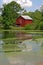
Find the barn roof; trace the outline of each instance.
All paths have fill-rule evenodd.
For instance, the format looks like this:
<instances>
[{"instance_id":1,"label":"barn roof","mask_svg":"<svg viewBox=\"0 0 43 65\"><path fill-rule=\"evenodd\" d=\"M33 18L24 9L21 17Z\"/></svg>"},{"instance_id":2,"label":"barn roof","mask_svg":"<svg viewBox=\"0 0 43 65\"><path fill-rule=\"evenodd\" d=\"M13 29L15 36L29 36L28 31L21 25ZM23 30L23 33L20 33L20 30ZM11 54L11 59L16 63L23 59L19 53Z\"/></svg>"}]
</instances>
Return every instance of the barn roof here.
<instances>
[{"instance_id":1,"label":"barn roof","mask_svg":"<svg viewBox=\"0 0 43 65\"><path fill-rule=\"evenodd\" d=\"M32 18L30 16L26 15L21 15L21 17L24 17L22 18L32 20Z\"/></svg>"}]
</instances>

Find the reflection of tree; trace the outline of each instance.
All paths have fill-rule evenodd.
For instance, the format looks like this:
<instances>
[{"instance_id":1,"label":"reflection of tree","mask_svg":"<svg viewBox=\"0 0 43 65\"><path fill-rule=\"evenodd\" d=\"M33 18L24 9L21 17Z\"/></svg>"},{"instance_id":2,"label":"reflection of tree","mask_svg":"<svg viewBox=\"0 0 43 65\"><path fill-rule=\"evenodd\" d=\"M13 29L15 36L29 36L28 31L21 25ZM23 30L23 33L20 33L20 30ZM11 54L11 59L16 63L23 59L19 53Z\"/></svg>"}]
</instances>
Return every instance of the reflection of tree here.
<instances>
[{"instance_id":1,"label":"reflection of tree","mask_svg":"<svg viewBox=\"0 0 43 65\"><path fill-rule=\"evenodd\" d=\"M43 46L43 42L41 46L42 48Z\"/></svg>"},{"instance_id":2,"label":"reflection of tree","mask_svg":"<svg viewBox=\"0 0 43 65\"><path fill-rule=\"evenodd\" d=\"M8 38L9 36L9 31L4 31L4 38Z\"/></svg>"},{"instance_id":3,"label":"reflection of tree","mask_svg":"<svg viewBox=\"0 0 43 65\"><path fill-rule=\"evenodd\" d=\"M15 36L16 36L14 31L4 31L4 38L15 38Z\"/></svg>"}]
</instances>

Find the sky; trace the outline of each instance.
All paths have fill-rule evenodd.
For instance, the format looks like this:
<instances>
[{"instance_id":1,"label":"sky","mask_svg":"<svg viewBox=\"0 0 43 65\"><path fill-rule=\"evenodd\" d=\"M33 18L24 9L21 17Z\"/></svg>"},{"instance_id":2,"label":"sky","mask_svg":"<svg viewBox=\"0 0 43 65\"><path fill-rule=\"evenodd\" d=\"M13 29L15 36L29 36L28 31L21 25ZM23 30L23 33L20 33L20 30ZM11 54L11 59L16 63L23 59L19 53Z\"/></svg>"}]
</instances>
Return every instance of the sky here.
<instances>
[{"instance_id":1,"label":"sky","mask_svg":"<svg viewBox=\"0 0 43 65\"><path fill-rule=\"evenodd\" d=\"M41 5L43 5L43 0L0 0L0 7L2 7L2 4L6 3L7 4L11 2L11 1L15 1L19 4L20 4L22 8L26 9L28 11L35 11L35 10L40 8Z\"/></svg>"}]
</instances>

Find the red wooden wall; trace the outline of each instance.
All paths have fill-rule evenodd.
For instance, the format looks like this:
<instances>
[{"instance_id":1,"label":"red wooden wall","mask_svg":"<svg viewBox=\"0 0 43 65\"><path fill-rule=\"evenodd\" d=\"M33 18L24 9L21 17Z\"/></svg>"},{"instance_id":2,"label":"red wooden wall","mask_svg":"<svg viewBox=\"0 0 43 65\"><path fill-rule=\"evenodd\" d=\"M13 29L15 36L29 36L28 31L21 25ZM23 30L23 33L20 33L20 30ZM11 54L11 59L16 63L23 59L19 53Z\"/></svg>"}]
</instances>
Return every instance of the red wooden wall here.
<instances>
[{"instance_id":1,"label":"red wooden wall","mask_svg":"<svg viewBox=\"0 0 43 65\"><path fill-rule=\"evenodd\" d=\"M21 17L18 17L16 21L16 25L23 27L28 24L31 24L32 22L32 20L24 19L24 18L20 16Z\"/></svg>"}]
</instances>

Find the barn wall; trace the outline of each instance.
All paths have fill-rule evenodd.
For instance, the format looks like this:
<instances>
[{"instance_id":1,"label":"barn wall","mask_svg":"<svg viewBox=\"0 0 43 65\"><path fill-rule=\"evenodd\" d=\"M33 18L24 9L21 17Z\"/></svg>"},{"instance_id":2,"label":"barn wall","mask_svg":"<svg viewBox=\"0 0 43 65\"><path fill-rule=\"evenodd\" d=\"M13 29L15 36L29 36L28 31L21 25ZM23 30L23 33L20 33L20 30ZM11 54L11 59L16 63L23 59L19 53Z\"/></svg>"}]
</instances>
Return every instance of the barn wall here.
<instances>
[{"instance_id":1,"label":"barn wall","mask_svg":"<svg viewBox=\"0 0 43 65\"><path fill-rule=\"evenodd\" d=\"M19 17L18 19L17 17L16 24L20 24L20 26L23 26L24 24L24 19L21 17Z\"/></svg>"},{"instance_id":2,"label":"barn wall","mask_svg":"<svg viewBox=\"0 0 43 65\"><path fill-rule=\"evenodd\" d=\"M32 24L32 20L25 20L24 26L28 24Z\"/></svg>"},{"instance_id":3,"label":"barn wall","mask_svg":"<svg viewBox=\"0 0 43 65\"><path fill-rule=\"evenodd\" d=\"M25 20L25 25L27 23L31 24L32 22L32 20Z\"/></svg>"},{"instance_id":4,"label":"barn wall","mask_svg":"<svg viewBox=\"0 0 43 65\"><path fill-rule=\"evenodd\" d=\"M31 24L32 22L32 20L27 20L23 18L20 16L21 17L17 18L16 23L17 25L23 27L28 24Z\"/></svg>"}]
</instances>

